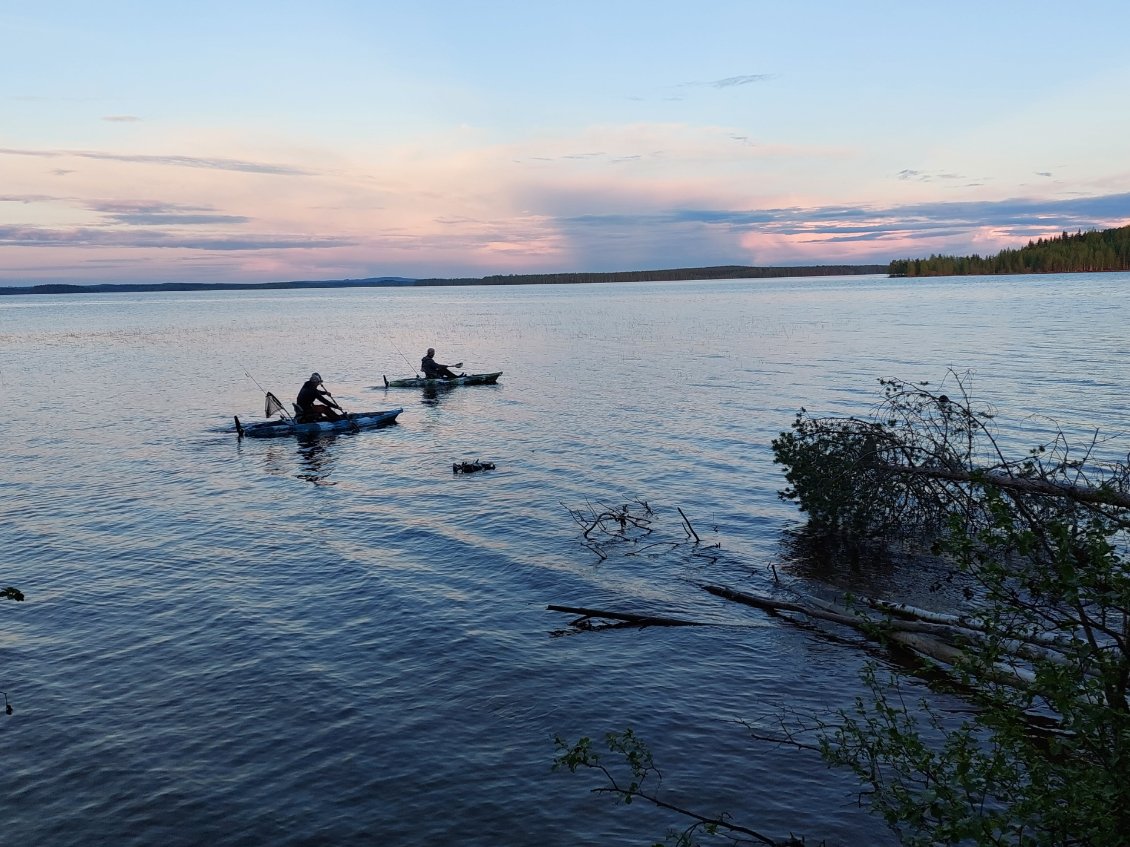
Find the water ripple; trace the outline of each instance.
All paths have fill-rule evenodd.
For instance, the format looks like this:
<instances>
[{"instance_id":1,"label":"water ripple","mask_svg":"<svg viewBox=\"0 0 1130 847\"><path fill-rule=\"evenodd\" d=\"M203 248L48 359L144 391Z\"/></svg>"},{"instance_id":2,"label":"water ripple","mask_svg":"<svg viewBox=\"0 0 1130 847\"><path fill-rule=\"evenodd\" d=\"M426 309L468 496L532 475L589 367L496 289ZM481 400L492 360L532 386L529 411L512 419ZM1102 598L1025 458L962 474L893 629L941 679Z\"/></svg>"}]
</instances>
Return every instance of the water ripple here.
<instances>
[{"instance_id":1,"label":"water ripple","mask_svg":"<svg viewBox=\"0 0 1130 847\"><path fill-rule=\"evenodd\" d=\"M0 351L40 375L9 414L0 514L6 582L21 587L28 601L5 606L3 687L17 710L4 724L8 798L0 826L9 844L91 845L624 844L657 837L672 822L653 810L612 808L591 798L585 779L551 772L552 736L596 735L631 725L650 741L673 789L691 805L726 809L768 831L799 831L832 844L893 843L854 802L850 780L801 755L747 743L735 722L786 706L816 709L849 702L858 691L859 649L705 594L703 581L771 591L783 533L799 516L775 494L783 484L769 445L802 405L816 412L863 414L876 401L878 377L942 380L948 368L975 371L975 395L998 410L1003 440L1030 446L1053 419L1082 444L1094 430L1124 432L1126 276L1108 275L1011 280L812 280L402 291L386 290L21 298L0 304ZM349 409L405 408L396 427L304 440L237 441L230 416L255 419L262 399L247 373L284 398L315 368ZM503 376L499 385L428 394L371 388L428 343ZM653 508L654 544L614 549L603 561L585 543L568 509L644 501ZM570 618L545 610L550 603L683 616L712 626L609 630L556 637ZM675 507L683 508L712 554L690 545ZM492 460L495 471L453 475L453 461ZM796 574L817 590L839 590L825 575ZM750 791L770 781L782 791Z\"/></svg>"}]
</instances>

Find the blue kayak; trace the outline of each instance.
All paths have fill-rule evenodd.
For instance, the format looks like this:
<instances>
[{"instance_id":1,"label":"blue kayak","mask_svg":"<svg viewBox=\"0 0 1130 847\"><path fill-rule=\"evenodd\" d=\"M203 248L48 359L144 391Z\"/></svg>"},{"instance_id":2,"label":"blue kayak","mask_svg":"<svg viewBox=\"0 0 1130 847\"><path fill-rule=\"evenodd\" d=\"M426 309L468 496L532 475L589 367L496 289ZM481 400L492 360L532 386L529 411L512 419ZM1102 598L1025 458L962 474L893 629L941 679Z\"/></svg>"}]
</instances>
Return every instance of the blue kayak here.
<instances>
[{"instance_id":1,"label":"blue kayak","mask_svg":"<svg viewBox=\"0 0 1130 847\"><path fill-rule=\"evenodd\" d=\"M326 432L355 431L377 428L394 423L397 417L403 410L398 408L392 410L357 413L352 413L343 419L331 421L325 420L306 423L297 423L290 419L269 420L244 425L235 416L235 430L239 436L258 437L275 437Z\"/></svg>"}]
</instances>

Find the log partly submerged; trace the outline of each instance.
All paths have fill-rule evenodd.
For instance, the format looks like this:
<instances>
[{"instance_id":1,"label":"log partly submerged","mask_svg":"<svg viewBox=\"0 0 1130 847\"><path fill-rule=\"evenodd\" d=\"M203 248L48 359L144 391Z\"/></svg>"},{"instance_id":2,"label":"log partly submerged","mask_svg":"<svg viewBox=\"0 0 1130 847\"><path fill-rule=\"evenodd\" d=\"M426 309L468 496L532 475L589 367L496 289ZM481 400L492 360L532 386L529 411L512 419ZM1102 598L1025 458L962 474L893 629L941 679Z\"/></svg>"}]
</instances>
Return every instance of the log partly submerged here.
<instances>
[{"instance_id":1,"label":"log partly submerged","mask_svg":"<svg viewBox=\"0 0 1130 847\"><path fill-rule=\"evenodd\" d=\"M853 627L872 637L879 631L889 641L945 665L952 665L963 659L963 645L984 637L984 633L947 623L911 619L907 617L877 619L845 609L841 611L818 605L803 605L786 601L779 601L715 585L701 585L703 589L716 596L775 613L792 612ZM996 664L996 675L999 680L1011 684L1032 682L1033 677L1030 670L1010 662ZM1013 643L1012 648L1018 657L1058 658L1057 653L1027 644ZM899 605L899 613L904 616L910 615L913 607Z\"/></svg>"},{"instance_id":2,"label":"log partly submerged","mask_svg":"<svg viewBox=\"0 0 1130 847\"><path fill-rule=\"evenodd\" d=\"M558 605L547 605L548 610L582 616L572 624L577 625L584 621L596 618L619 621L629 624L639 626L695 626L702 625L696 622L672 618L637 614Z\"/></svg>"}]
</instances>

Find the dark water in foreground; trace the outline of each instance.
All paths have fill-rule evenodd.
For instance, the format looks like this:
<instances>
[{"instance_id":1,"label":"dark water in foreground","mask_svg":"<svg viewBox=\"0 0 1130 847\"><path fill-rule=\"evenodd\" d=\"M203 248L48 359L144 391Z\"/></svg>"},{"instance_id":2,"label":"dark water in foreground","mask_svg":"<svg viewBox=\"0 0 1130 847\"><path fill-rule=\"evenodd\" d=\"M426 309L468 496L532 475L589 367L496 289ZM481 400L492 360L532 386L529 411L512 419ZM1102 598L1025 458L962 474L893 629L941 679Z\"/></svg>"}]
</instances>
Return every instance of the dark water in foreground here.
<instances>
[{"instance_id":1,"label":"dark water in foreground","mask_svg":"<svg viewBox=\"0 0 1130 847\"><path fill-rule=\"evenodd\" d=\"M776 592L772 568L793 588L829 590L820 577L790 571L781 536L799 517L775 496L783 482L768 445L802 405L814 411L866 413L878 397L877 377L942 380L948 368L975 370L974 392L1027 431L1047 431L1035 414L1050 415L1082 439L1097 426L1125 448L1130 275L921 280L853 278L595 286L21 297L0 300L0 382L8 401L0 495L0 583L21 587L28 601L0 604L0 684L16 711L1 721L5 802L0 807L0 842L15 845L511 845L648 844L678 822L637 804L622 809L588 793L595 780L550 771L554 739L634 727L653 747L670 800L713 813L726 810L756 829L845 845L891 844L880 824L858 808L852 782L808 755L752 742L738 721L795 709L847 706L859 691L860 646L717 600L697 587L702 581ZM262 401L252 377L287 401L315 368L348 409L405 408L396 427L314 440L236 441L230 415L254 419ZM568 510L637 499L655 509L656 547L602 561L585 547ZM470 370L504 370L500 385L441 392L371 390L384 375L409 375L427 345ZM569 623L547 603L695 618L713 626L554 635ZM863 588L914 586L914 574L858 574ZM682 507L713 553L703 557L686 543L676 508ZM495 472L453 476L451 462L479 458L497 463Z\"/></svg>"}]
</instances>

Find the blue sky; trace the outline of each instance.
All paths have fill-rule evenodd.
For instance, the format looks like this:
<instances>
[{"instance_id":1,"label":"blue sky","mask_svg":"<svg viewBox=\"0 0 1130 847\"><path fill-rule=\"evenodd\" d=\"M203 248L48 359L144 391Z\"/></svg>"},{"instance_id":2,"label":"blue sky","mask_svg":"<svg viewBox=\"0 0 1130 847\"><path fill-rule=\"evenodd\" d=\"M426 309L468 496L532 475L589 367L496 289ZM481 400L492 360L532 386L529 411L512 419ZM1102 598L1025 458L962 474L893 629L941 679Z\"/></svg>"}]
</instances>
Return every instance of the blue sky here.
<instances>
[{"instance_id":1,"label":"blue sky","mask_svg":"<svg viewBox=\"0 0 1130 847\"><path fill-rule=\"evenodd\" d=\"M1122 41L1130 26L1130 4L1019 2L634 2L342 2L0 2L0 284L121 281L242 281L629 270L730 264L777 265L880 262L935 253L991 253L1041 235L1130 224L1130 55Z\"/></svg>"}]
</instances>

